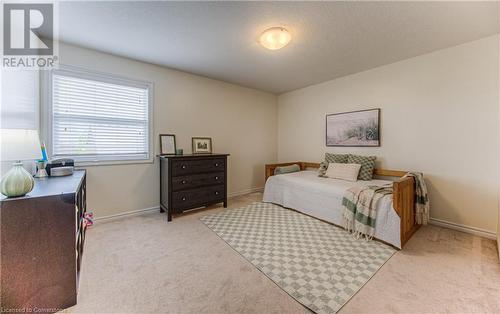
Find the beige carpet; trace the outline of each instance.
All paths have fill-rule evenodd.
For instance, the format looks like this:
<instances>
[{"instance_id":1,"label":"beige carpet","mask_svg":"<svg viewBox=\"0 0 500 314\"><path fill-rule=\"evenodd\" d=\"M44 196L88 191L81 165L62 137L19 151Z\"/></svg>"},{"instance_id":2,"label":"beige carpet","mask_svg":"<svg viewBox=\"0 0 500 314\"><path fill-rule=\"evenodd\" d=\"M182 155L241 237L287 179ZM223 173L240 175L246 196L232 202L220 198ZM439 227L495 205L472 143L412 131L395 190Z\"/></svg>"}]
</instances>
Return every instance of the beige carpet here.
<instances>
[{"instance_id":1,"label":"beige carpet","mask_svg":"<svg viewBox=\"0 0 500 314\"><path fill-rule=\"evenodd\" d=\"M72 313L307 313L309 312L231 248L198 219L203 216L223 209L213 208L175 218L172 223L166 223L166 215L155 212L98 223L87 234L78 304L66 311ZM403 251L397 252L379 271L342 309L339 313L500 313L500 265L497 261L496 245L494 241L442 228L428 226L420 229L409 242ZM230 200L229 207L242 207L252 202L261 200L263 194L256 193Z\"/></svg>"}]
</instances>

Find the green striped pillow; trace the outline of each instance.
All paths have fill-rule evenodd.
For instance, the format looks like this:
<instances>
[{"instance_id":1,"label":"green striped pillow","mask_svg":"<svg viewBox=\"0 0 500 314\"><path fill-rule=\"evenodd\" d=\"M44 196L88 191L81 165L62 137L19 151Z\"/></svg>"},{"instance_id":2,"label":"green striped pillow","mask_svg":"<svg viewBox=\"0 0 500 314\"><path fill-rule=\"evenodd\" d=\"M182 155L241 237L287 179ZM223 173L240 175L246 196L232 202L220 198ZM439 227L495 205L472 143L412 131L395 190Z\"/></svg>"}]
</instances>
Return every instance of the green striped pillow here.
<instances>
[{"instance_id":1,"label":"green striped pillow","mask_svg":"<svg viewBox=\"0 0 500 314\"><path fill-rule=\"evenodd\" d=\"M358 176L358 179L368 181L372 180L374 171L375 165L376 156L362 156L349 154L348 156L347 163L351 163L360 164L361 166Z\"/></svg>"}]
</instances>

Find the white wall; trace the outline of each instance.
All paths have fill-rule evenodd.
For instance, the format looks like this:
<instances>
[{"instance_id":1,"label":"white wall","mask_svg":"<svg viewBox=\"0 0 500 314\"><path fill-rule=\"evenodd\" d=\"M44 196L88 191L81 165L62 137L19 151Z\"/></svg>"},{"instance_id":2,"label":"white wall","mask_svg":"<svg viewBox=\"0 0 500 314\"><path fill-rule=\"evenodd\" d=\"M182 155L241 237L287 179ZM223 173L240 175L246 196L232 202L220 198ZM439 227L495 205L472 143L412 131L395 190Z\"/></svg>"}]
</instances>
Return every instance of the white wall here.
<instances>
[{"instance_id":1,"label":"white wall","mask_svg":"<svg viewBox=\"0 0 500 314\"><path fill-rule=\"evenodd\" d=\"M497 175L498 175L499 200L498 207L498 214L497 233L497 250L499 257L499 263L500 261L500 167L499 167ZM498 40L498 54L497 52L498 68L497 76L498 82L498 89L497 91L499 95L498 98L499 113L498 118L499 118L498 129L499 133L500 131L500 40ZM498 141L499 149L499 155L500 153L500 133L499 136L499 143Z\"/></svg>"},{"instance_id":2,"label":"white wall","mask_svg":"<svg viewBox=\"0 0 500 314\"><path fill-rule=\"evenodd\" d=\"M177 148L183 148L185 153L191 153L191 136L205 136L213 138L214 152L230 153L228 165L228 194L244 192L264 186L264 164L276 161L276 122L277 112L275 95L153 65L60 43L60 57L61 63L135 79L154 82L154 133L155 155L159 152L159 143L158 134L163 133L176 134ZM99 217L159 206L159 173L158 160L152 164L140 164L87 167L88 173L88 207Z\"/></svg>"},{"instance_id":3,"label":"white wall","mask_svg":"<svg viewBox=\"0 0 500 314\"><path fill-rule=\"evenodd\" d=\"M496 233L498 209L498 129L498 48L498 36L493 36L374 69L312 86L280 95L278 99L278 159L283 162L296 160L321 161L325 152L348 152L379 156L379 166L390 169L421 171L426 175L430 194L431 205L431 217ZM381 136L382 146L378 148L326 148L325 143L325 114L381 107Z\"/></svg>"}]
</instances>

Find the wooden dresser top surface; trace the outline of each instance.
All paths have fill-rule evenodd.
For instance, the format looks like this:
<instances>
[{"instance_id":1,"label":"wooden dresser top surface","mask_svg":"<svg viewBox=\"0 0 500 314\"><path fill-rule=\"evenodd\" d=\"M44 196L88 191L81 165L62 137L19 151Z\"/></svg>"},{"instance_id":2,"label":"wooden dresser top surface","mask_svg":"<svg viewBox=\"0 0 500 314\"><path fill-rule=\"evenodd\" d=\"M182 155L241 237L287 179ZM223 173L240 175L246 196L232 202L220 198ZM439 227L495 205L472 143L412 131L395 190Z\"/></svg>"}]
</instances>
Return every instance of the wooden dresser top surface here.
<instances>
[{"instance_id":1,"label":"wooden dresser top surface","mask_svg":"<svg viewBox=\"0 0 500 314\"><path fill-rule=\"evenodd\" d=\"M69 194L76 193L86 172L85 170L74 170L73 175L67 176L57 177L35 178L35 185L33 190L29 193L22 197L10 198L0 194L0 201L10 201L57 195L62 194Z\"/></svg>"},{"instance_id":2,"label":"wooden dresser top surface","mask_svg":"<svg viewBox=\"0 0 500 314\"><path fill-rule=\"evenodd\" d=\"M173 155L158 155L158 157L163 158L200 158L219 157L224 157L229 156L229 154L215 153L213 154L193 154Z\"/></svg>"}]
</instances>

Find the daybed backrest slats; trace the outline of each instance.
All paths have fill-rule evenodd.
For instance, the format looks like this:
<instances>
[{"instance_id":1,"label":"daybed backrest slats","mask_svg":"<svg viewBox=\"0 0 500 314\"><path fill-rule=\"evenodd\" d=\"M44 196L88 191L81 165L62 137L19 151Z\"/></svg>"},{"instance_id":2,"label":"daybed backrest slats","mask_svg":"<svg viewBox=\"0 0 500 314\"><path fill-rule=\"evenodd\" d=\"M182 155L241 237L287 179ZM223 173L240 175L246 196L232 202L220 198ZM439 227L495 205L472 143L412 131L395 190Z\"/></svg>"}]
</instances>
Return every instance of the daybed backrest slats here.
<instances>
[{"instance_id":1,"label":"daybed backrest slats","mask_svg":"<svg viewBox=\"0 0 500 314\"><path fill-rule=\"evenodd\" d=\"M319 168L321 163L307 162L286 162L288 163L270 164L266 164L266 181L269 176L274 175L274 168L281 166L286 166L296 164L298 164L301 170L304 170L310 168ZM395 170L379 169L374 169L374 175L390 177L402 177L408 172Z\"/></svg>"},{"instance_id":2,"label":"daybed backrest slats","mask_svg":"<svg viewBox=\"0 0 500 314\"><path fill-rule=\"evenodd\" d=\"M374 169L374 174L380 176L398 177L402 177L408 172L402 171L394 170L378 169Z\"/></svg>"}]
</instances>

